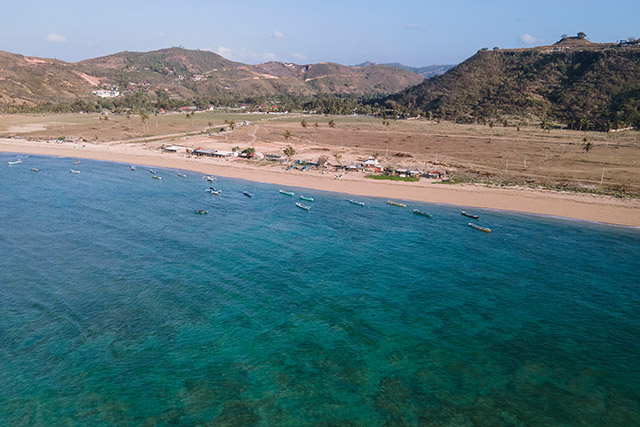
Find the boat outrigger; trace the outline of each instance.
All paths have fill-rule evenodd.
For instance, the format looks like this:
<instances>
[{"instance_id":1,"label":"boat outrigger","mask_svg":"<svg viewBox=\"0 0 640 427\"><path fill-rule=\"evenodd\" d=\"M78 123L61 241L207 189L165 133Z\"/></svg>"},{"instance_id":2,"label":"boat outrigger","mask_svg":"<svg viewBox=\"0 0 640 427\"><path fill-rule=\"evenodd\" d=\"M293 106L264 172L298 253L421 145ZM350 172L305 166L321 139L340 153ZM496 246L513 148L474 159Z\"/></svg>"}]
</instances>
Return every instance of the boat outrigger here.
<instances>
[{"instance_id":1,"label":"boat outrigger","mask_svg":"<svg viewBox=\"0 0 640 427\"><path fill-rule=\"evenodd\" d=\"M162 180L162 177L155 175L154 175L151 177L158 180Z\"/></svg>"},{"instance_id":2,"label":"boat outrigger","mask_svg":"<svg viewBox=\"0 0 640 427\"><path fill-rule=\"evenodd\" d=\"M283 190L279 190L279 193L285 195L290 196L294 196L294 192L290 192Z\"/></svg>"},{"instance_id":3,"label":"boat outrigger","mask_svg":"<svg viewBox=\"0 0 640 427\"><path fill-rule=\"evenodd\" d=\"M483 227L477 225L472 223L468 223L468 226L477 230L482 231L487 233L491 232L491 229Z\"/></svg>"},{"instance_id":4,"label":"boat outrigger","mask_svg":"<svg viewBox=\"0 0 640 427\"><path fill-rule=\"evenodd\" d=\"M187 175L186 174L178 173L178 176L183 178L187 178Z\"/></svg>"},{"instance_id":5,"label":"boat outrigger","mask_svg":"<svg viewBox=\"0 0 640 427\"><path fill-rule=\"evenodd\" d=\"M353 204L361 206L365 206L365 203L363 202L358 201L354 200L348 200L348 202Z\"/></svg>"},{"instance_id":6,"label":"boat outrigger","mask_svg":"<svg viewBox=\"0 0 640 427\"><path fill-rule=\"evenodd\" d=\"M195 213L202 215L208 214L208 211L200 209L196 210L195 209Z\"/></svg>"},{"instance_id":7,"label":"boat outrigger","mask_svg":"<svg viewBox=\"0 0 640 427\"><path fill-rule=\"evenodd\" d=\"M479 219L479 216L474 214L470 214L464 211L461 211L461 215L474 219Z\"/></svg>"},{"instance_id":8,"label":"boat outrigger","mask_svg":"<svg viewBox=\"0 0 640 427\"><path fill-rule=\"evenodd\" d=\"M392 201L387 201L387 204L394 206L403 207L403 208L407 206L404 204Z\"/></svg>"},{"instance_id":9,"label":"boat outrigger","mask_svg":"<svg viewBox=\"0 0 640 427\"><path fill-rule=\"evenodd\" d=\"M296 203L296 206L307 211L308 212L310 212L310 207L306 206L301 203Z\"/></svg>"},{"instance_id":10,"label":"boat outrigger","mask_svg":"<svg viewBox=\"0 0 640 427\"><path fill-rule=\"evenodd\" d=\"M251 198L253 197L253 194L247 191L243 191L243 194L248 197Z\"/></svg>"},{"instance_id":11,"label":"boat outrigger","mask_svg":"<svg viewBox=\"0 0 640 427\"><path fill-rule=\"evenodd\" d=\"M312 197L300 196L300 199L307 201L313 202L315 200Z\"/></svg>"},{"instance_id":12,"label":"boat outrigger","mask_svg":"<svg viewBox=\"0 0 640 427\"><path fill-rule=\"evenodd\" d=\"M430 213L424 212L420 210L416 209L414 209L413 212L414 214L424 216L430 218L432 217L432 214Z\"/></svg>"},{"instance_id":13,"label":"boat outrigger","mask_svg":"<svg viewBox=\"0 0 640 427\"><path fill-rule=\"evenodd\" d=\"M76 170L70 170L70 173L76 174L80 174L80 171Z\"/></svg>"},{"instance_id":14,"label":"boat outrigger","mask_svg":"<svg viewBox=\"0 0 640 427\"><path fill-rule=\"evenodd\" d=\"M9 160L8 165L17 165L22 163L22 160L20 159L16 161L10 161Z\"/></svg>"}]
</instances>

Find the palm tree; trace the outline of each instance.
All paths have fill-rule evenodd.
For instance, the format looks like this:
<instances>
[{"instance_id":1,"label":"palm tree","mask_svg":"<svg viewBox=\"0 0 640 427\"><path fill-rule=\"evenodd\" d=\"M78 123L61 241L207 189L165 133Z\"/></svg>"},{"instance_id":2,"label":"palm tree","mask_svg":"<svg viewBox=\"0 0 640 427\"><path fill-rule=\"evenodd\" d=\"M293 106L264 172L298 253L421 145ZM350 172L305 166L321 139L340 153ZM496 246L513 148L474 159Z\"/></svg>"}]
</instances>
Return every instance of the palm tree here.
<instances>
[{"instance_id":1,"label":"palm tree","mask_svg":"<svg viewBox=\"0 0 640 427\"><path fill-rule=\"evenodd\" d=\"M334 121L335 120L330 120L328 123L329 127L334 128L336 127L336 125Z\"/></svg>"},{"instance_id":2,"label":"palm tree","mask_svg":"<svg viewBox=\"0 0 640 427\"><path fill-rule=\"evenodd\" d=\"M301 122L301 126L304 128L307 128L307 124L308 125L306 120L304 118Z\"/></svg>"},{"instance_id":3,"label":"palm tree","mask_svg":"<svg viewBox=\"0 0 640 427\"><path fill-rule=\"evenodd\" d=\"M285 140L289 140L291 137L291 133L287 130L286 130L283 135L285 139Z\"/></svg>"},{"instance_id":4,"label":"palm tree","mask_svg":"<svg viewBox=\"0 0 640 427\"><path fill-rule=\"evenodd\" d=\"M143 126L143 133L147 133L146 122L149 118L149 115L144 111L143 110L140 114L140 118Z\"/></svg>"},{"instance_id":5,"label":"palm tree","mask_svg":"<svg viewBox=\"0 0 640 427\"><path fill-rule=\"evenodd\" d=\"M284 154L290 159L292 156L296 154L296 150L291 146L289 146L283 150Z\"/></svg>"}]
</instances>

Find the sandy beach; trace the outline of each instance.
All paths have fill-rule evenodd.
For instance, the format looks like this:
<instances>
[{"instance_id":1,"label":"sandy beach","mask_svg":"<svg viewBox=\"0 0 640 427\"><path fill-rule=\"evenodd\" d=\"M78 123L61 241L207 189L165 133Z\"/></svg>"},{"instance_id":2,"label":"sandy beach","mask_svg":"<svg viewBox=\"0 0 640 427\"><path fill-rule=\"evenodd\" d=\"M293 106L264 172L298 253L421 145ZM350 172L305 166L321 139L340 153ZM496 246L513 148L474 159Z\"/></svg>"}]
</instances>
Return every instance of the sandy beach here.
<instances>
[{"instance_id":1,"label":"sandy beach","mask_svg":"<svg viewBox=\"0 0 640 427\"><path fill-rule=\"evenodd\" d=\"M336 180L334 171L323 174L316 172L285 171L283 165L259 166L247 161L238 160L232 161L189 157L182 155L163 153L156 149L132 144L122 144L114 145L85 143L81 145L70 143L49 143L10 139L0 139L0 152L35 154L119 162L128 164L172 168L286 186L294 186L357 195L435 203L443 203L466 207L487 208L554 216L621 225L640 227L640 199L621 199L613 197L512 187L499 188L476 185L442 185L424 179L417 183L377 181L366 179L359 173L348 173L340 180Z\"/></svg>"}]
</instances>

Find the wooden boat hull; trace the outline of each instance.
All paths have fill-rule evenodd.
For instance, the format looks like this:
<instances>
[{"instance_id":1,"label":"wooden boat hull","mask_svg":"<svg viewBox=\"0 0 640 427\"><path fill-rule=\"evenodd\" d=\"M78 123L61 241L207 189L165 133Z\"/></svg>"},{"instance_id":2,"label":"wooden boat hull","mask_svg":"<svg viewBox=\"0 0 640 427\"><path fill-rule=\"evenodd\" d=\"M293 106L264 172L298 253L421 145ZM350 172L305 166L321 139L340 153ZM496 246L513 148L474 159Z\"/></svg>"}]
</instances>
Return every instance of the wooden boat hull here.
<instances>
[{"instance_id":1,"label":"wooden boat hull","mask_svg":"<svg viewBox=\"0 0 640 427\"><path fill-rule=\"evenodd\" d=\"M468 223L468 226L474 229L487 233L491 232L491 229L483 227L477 225L472 223Z\"/></svg>"}]
</instances>

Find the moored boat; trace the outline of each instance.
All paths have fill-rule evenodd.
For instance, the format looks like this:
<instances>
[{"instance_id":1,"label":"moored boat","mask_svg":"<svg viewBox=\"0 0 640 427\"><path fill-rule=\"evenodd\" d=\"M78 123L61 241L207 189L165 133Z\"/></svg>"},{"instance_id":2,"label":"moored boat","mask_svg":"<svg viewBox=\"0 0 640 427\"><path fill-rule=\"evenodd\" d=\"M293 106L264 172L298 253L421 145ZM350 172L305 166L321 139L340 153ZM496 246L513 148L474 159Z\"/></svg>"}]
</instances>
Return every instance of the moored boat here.
<instances>
[{"instance_id":1,"label":"moored boat","mask_svg":"<svg viewBox=\"0 0 640 427\"><path fill-rule=\"evenodd\" d=\"M363 202L358 201L354 200L348 200L348 202L353 204L361 206L365 206L365 203Z\"/></svg>"},{"instance_id":2,"label":"moored boat","mask_svg":"<svg viewBox=\"0 0 640 427\"><path fill-rule=\"evenodd\" d=\"M491 229L483 227L477 225L472 223L468 223L468 226L477 230L482 231L487 233L491 232Z\"/></svg>"},{"instance_id":3,"label":"moored boat","mask_svg":"<svg viewBox=\"0 0 640 427\"><path fill-rule=\"evenodd\" d=\"M301 203L296 203L296 206L307 211L308 212L310 212L310 207L306 206Z\"/></svg>"},{"instance_id":4,"label":"moored boat","mask_svg":"<svg viewBox=\"0 0 640 427\"><path fill-rule=\"evenodd\" d=\"M312 197L300 196L300 199L307 201L313 202L315 200Z\"/></svg>"},{"instance_id":5,"label":"moored boat","mask_svg":"<svg viewBox=\"0 0 640 427\"><path fill-rule=\"evenodd\" d=\"M200 209L196 210L195 209L195 213L202 215L208 214L208 211Z\"/></svg>"},{"instance_id":6,"label":"moored boat","mask_svg":"<svg viewBox=\"0 0 640 427\"><path fill-rule=\"evenodd\" d=\"M131 165L131 170L134 171L136 170L136 167L133 165Z\"/></svg>"},{"instance_id":7,"label":"moored boat","mask_svg":"<svg viewBox=\"0 0 640 427\"><path fill-rule=\"evenodd\" d=\"M31 171L38 172L39 172L39 169L37 168L31 168Z\"/></svg>"},{"instance_id":8,"label":"moored boat","mask_svg":"<svg viewBox=\"0 0 640 427\"><path fill-rule=\"evenodd\" d=\"M474 219L479 219L479 216L474 214L470 214L464 211L461 211L461 215Z\"/></svg>"},{"instance_id":9,"label":"moored boat","mask_svg":"<svg viewBox=\"0 0 640 427\"><path fill-rule=\"evenodd\" d=\"M208 182L212 182L217 181L217 178L212 176L203 176L202 179Z\"/></svg>"},{"instance_id":10,"label":"moored boat","mask_svg":"<svg viewBox=\"0 0 640 427\"><path fill-rule=\"evenodd\" d=\"M414 209L413 212L414 214L423 216L431 218L432 217L431 213L429 213L416 209Z\"/></svg>"},{"instance_id":11,"label":"moored boat","mask_svg":"<svg viewBox=\"0 0 640 427\"><path fill-rule=\"evenodd\" d=\"M76 170L70 170L70 173L76 174L80 174L80 171Z\"/></svg>"},{"instance_id":12,"label":"moored boat","mask_svg":"<svg viewBox=\"0 0 640 427\"><path fill-rule=\"evenodd\" d=\"M405 204L392 201L387 201L387 204L394 206L403 207L403 208L407 206Z\"/></svg>"},{"instance_id":13,"label":"moored boat","mask_svg":"<svg viewBox=\"0 0 640 427\"><path fill-rule=\"evenodd\" d=\"M151 177L158 180L162 180L162 177L155 175L154 175Z\"/></svg>"},{"instance_id":14,"label":"moored boat","mask_svg":"<svg viewBox=\"0 0 640 427\"><path fill-rule=\"evenodd\" d=\"M20 159L16 161L10 161L9 160L8 165L17 165L22 163L22 160Z\"/></svg>"},{"instance_id":15,"label":"moored boat","mask_svg":"<svg viewBox=\"0 0 640 427\"><path fill-rule=\"evenodd\" d=\"M294 192L290 192L283 190L279 190L279 193L285 195L290 196L294 196Z\"/></svg>"},{"instance_id":16,"label":"moored boat","mask_svg":"<svg viewBox=\"0 0 640 427\"><path fill-rule=\"evenodd\" d=\"M250 198L253 197L253 194L247 191L243 191L243 194L248 197Z\"/></svg>"},{"instance_id":17,"label":"moored boat","mask_svg":"<svg viewBox=\"0 0 640 427\"><path fill-rule=\"evenodd\" d=\"M155 170L151 169L149 169L149 172L153 174L157 173L156 172Z\"/></svg>"},{"instance_id":18,"label":"moored boat","mask_svg":"<svg viewBox=\"0 0 640 427\"><path fill-rule=\"evenodd\" d=\"M178 173L178 176L183 178L187 178L187 175L186 174Z\"/></svg>"}]
</instances>

